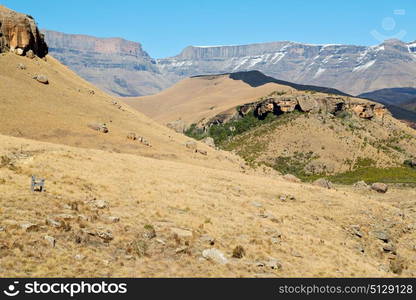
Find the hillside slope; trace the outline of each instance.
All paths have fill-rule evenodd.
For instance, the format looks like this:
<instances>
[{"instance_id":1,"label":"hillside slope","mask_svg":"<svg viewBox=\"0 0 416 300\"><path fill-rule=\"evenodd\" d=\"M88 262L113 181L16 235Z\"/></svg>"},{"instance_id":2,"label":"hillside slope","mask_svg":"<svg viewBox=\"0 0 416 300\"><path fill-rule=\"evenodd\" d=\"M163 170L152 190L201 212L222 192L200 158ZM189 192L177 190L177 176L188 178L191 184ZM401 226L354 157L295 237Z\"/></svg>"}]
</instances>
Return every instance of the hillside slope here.
<instances>
[{"instance_id":1,"label":"hillside slope","mask_svg":"<svg viewBox=\"0 0 416 300\"><path fill-rule=\"evenodd\" d=\"M45 143L0 135L0 254L0 268L4 277L260 277L366 277L415 276L414 243L416 236L414 221L415 189L391 188L387 194L341 187L336 190L329 190L306 184L292 183L281 179L247 175L126 154ZM31 193L29 187L32 174L46 179L46 191L42 193ZM202 258L203 250L216 248L223 253L227 263L223 264ZM243 247L245 253L241 259L233 258L233 250L238 246Z\"/></svg>"},{"instance_id":2,"label":"hillside slope","mask_svg":"<svg viewBox=\"0 0 416 300\"><path fill-rule=\"evenodd\" d=\"M123 152L163 159L191 162L196 164L218 166L225 165L218 162L217 157L230 156L229 167L238 169L239 164L231 161L239 160L226 153L216 152L204 145L197 146L209 152L207 156L194 153L183 145L188 139L158 124L137 111L119 103L115 99L95 88L49 55L46 60L37 58L31 59L9 53L0 55L0 116L2 121L0 125L0 133L3 134L80 147L99 149L116 152ZM47 76L49 83L45 85L32 78L39 75ZM126 138L133 132L138 138L143 137L143 142ZM105 123L109 133L104 133L96 130Z\"/></svg>"},{"instance_id":3,"label":"hillside slope","mask_svg":"<svg viewBox=\"0 0 416 300\"><path fill-rule=\"evenodd\" d=\"M256 71L234 73L215 75L197 76L185 79L172 87L155 95L136 98L122 98L124 102L144 113L153 119L163 124L166 124L174 121L181 120L188 126L203 119L207 120L216 115L233 107L247 103L272 92L278 90L285 92L295 89L315 91L326 91L338 94L343 94L336 90L313 86L305 86L279 80L266 76L260 72Z\"/></svg>"},{"instance_id":4,"label":"hillside slope","mask_svg":"<svg viewBox=\"0 0 416 300\"><path fill-rule=\"evenodd\" d=\"M416 159L416 132L403 123L392 117L383 105L364 99L342 95L330 94L314 90L304 89L295 85L289 86L260 80L264 75L259 72L249 72L218 75L209 75L190 78L157 95L124 101L158 121L169 125L178 123L177 119L186 124L185 133L191 137L201 140L210 137L214 139L216 146L237 153L253 166L261 165L273 168L283 173L292 173L309 180L319 177L360 170L364 168L382 168L401 168L406 160ZM378 180L416 182L416 175L412 170L409 178L406 170L403 178L381 177L372 177L370 181ZM245 75L252 80L242 80ZM360 176L355 176L356 181L361 180Z\"/></svg>"}]
</instances>

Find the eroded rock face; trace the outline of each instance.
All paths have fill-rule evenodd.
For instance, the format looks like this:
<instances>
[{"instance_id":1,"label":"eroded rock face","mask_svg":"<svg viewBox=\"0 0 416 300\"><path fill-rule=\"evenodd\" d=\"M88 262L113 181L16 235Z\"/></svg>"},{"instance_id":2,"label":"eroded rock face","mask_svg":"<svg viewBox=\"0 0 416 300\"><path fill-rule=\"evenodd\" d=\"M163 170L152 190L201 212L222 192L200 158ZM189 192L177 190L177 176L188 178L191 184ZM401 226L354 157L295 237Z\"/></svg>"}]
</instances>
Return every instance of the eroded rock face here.
<instances>
[{"instance_id":1,"label":"eroded rock face","mask_svg":"<svg viewBox=\"0 0 416 300\"><path fill-rule=\"evenodd\" d=\"M27 52L31 50L36 55L43 58L48 52L48 48L44 40L43 36L39 31L35 22L32 17L24 14L18 13L0 5L0 52L13 52L19 55L26 55Z\"/></svg>"},{"instance_id":2,"label":"eroded rock face","mask_svg":"<svg viewBox=\"0 0 416 300\"><path fill-rule=\"evenodd\" d=\"M297 110L303 112L307 112L316 113L321 112L335 115L341 112L346 111L353 113L359 117L365 119L382 118L387 112L386 108L383 105L369 102L353 102L344 97L328 95L328 96L291 95L290 95L285 95L281 96L272 96L256 102L245 104L239 108L239 115L244 116L254 110L256 116L264 117L269 113L281 114L282 113L289 113Z\"/></svg>"},{"instance_id":3,"label":"eroded rock face","mask_svg":"<svg viewBox=\"0 0 416 300\"><path fill-rule=\"evenodd\" d=\"M353 104L351 108L351 109L355 114L361 118L366 119L373 119L374 117L381 118L385 115L386 111L385 107L383 105L379 104L359 103L357 104Z\"/></svg>"}]
</instances>

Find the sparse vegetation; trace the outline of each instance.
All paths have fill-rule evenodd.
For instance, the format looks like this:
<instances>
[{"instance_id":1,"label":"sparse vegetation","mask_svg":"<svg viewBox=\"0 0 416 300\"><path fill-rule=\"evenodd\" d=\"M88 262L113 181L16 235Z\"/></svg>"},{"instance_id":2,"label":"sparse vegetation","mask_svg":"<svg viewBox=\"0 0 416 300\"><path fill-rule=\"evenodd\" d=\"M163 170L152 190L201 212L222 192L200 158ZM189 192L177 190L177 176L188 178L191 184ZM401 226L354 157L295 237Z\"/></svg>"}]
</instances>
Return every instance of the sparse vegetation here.
<instances>
[{"instance_id":1,"label":"sparse vegetation","mask_svg":"<svg viewBox=\"0 0 416 300\"><path fill-rule=\"evenodd\" d=\"M198 128L196 124L192 124L184 133L188 136L200 140L208 136L214 138L215 144L221 146L225 142L236 136L248 131L261 125L269 123L277 119L278 117L272 114L268 114L266 118L262 120L255 116L252 111L245 116L239 119L235 120L222 124L217 124L210 126L206 132L203 128Z\"/></svg>"},{"instance_id":2,"label":"sparse vegetation","mask_svg":"<svg viewBox=\"0 0 416 300\"><path fill-rule=\"evenodd\" d=\"M380 168L373 167L361 168L355 170L342 173L327 177L333 182L343 184L354 184L354 183L362 180L368 183L380 182L389 183L401 183L416 184L416 170L409 167Z\"/></svg>"},{"instance_id":3,"label":"sparse vegetation","mask_svg":"<svg viewBox=\"0 0 416 300\"><path fill-rule=\"evenodd\" d=\"M308 180L306 179L312 180L312 177L316 179L316 176L306 173L305 170L306 165L312 161L320 157L312 152L305 153L301 152L297 152L292 156L285 156L287 157L281 156L277 157L274 162L268 165L273 168L277 170L283 174L292 174L296 176L301 179Z\"/></svg>"}]
</instances>

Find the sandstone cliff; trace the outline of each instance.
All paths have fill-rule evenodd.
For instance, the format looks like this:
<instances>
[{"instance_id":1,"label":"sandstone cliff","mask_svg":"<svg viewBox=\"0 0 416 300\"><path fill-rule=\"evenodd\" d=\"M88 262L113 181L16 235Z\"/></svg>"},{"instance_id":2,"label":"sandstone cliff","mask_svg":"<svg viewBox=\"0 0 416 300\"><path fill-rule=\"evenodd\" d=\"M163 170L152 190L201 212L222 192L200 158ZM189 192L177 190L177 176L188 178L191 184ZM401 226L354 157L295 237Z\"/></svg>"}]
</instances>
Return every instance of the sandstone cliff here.
<instances>
[{"instance_id":1,"label":"sandstone cliff","mask_svg":"<svg viewBox=\"0 0 416 300\"><path fill-rule=\"evenodd\" d=\"M19 13L0 5L0 52L6 52L10 51L20 55L27 55L30 50L34 54L40 57L44 57L48 52L48 48L41 33L40 33L34 20L31 16Z\"/></svg>"},{"instance_id":2,"label":"sandstone cliff","mask_svg":"<svg viewBox=\"0 0 416 300\"><path fill-rule=\"evenodd\" d=\"M93 83L105 91L114 94L121 96L137 96L154 93L169 86L170 82L166 77L161 75L154 60L144 51L141 44L119 38L99 38L85 35L73 34L68 34L52 31L45 31L45 38L50 48L51 55L75 71L83 78Z\"/></svg>"}]
</instances>

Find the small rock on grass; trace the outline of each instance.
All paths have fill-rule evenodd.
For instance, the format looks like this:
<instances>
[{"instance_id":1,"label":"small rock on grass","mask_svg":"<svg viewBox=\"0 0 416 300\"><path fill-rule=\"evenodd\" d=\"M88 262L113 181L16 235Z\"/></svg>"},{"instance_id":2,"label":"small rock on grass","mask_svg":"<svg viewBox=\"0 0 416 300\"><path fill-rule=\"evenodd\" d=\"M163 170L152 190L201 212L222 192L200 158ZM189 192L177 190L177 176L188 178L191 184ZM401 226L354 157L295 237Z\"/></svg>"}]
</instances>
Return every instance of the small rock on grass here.
<instances>
[{"instance_id":1,"label":"small rock on grass","mask_svg":"<svg viewBox=\"0 0 416 300\"><path fill-rule=\"evenodd\" d=\"M318 179L313 182L313 185L328 189L333 189L333 185L332 182L326 179L322 178Z\"/></svg>"},{"instance_id":2,"label":"small rock on grass","mask_svg":"<svg viewBox=\"0 0 416 300\"><path fill-rule=\"evenodd\" d=\"M29 223L24 223L20 225L21 228L27 232L31 232L36 231L38 230L38 226L37 224Z\"/></svg>"},{"instance_id":3,"label":"small rock on grass","mask_svg":"<svg viewBox=\"0 0 416 300\"><path fill-rule=\"evenodd\" d=\"M205 259L215 262L219 264L227 264L228 262L228 260L223 253L219 250L215 248L210 248L212 249L207 249L203 250L202 255Z\"/></svg>"},{"instance_id":4,"label":"small rock on grass","mask_svg":"<svg viewBox=\"0 0 416 300\"><path fill-rule=\"evenodd\" d=\"M49 84L49 81L47 76L43 75L36 75L32 78L38 81L40 83L45 84Z\"/></svg>"},{"instance_id":5,"label":"small rock on grass","mask_svg":"<svg viewBox=\"0 0 416 300\"><path fill-rule=\"evenodd\" d=\"M388 190L388 186L386 184L382 183L375 183L371 185L371 189L379 193L386 193Z\"/></svg>"},{"instance_id":6,"label":"small rock on grass","mask_svg":"<svg viewBox=\"0 0 416 300\"><path fill-rule=\"evenodd\" d=\"M51 247L55 247L56 241L54 237L47 235L43 237L45 238L44 239L48 242Z\"/></svg>"}]
</instances>

